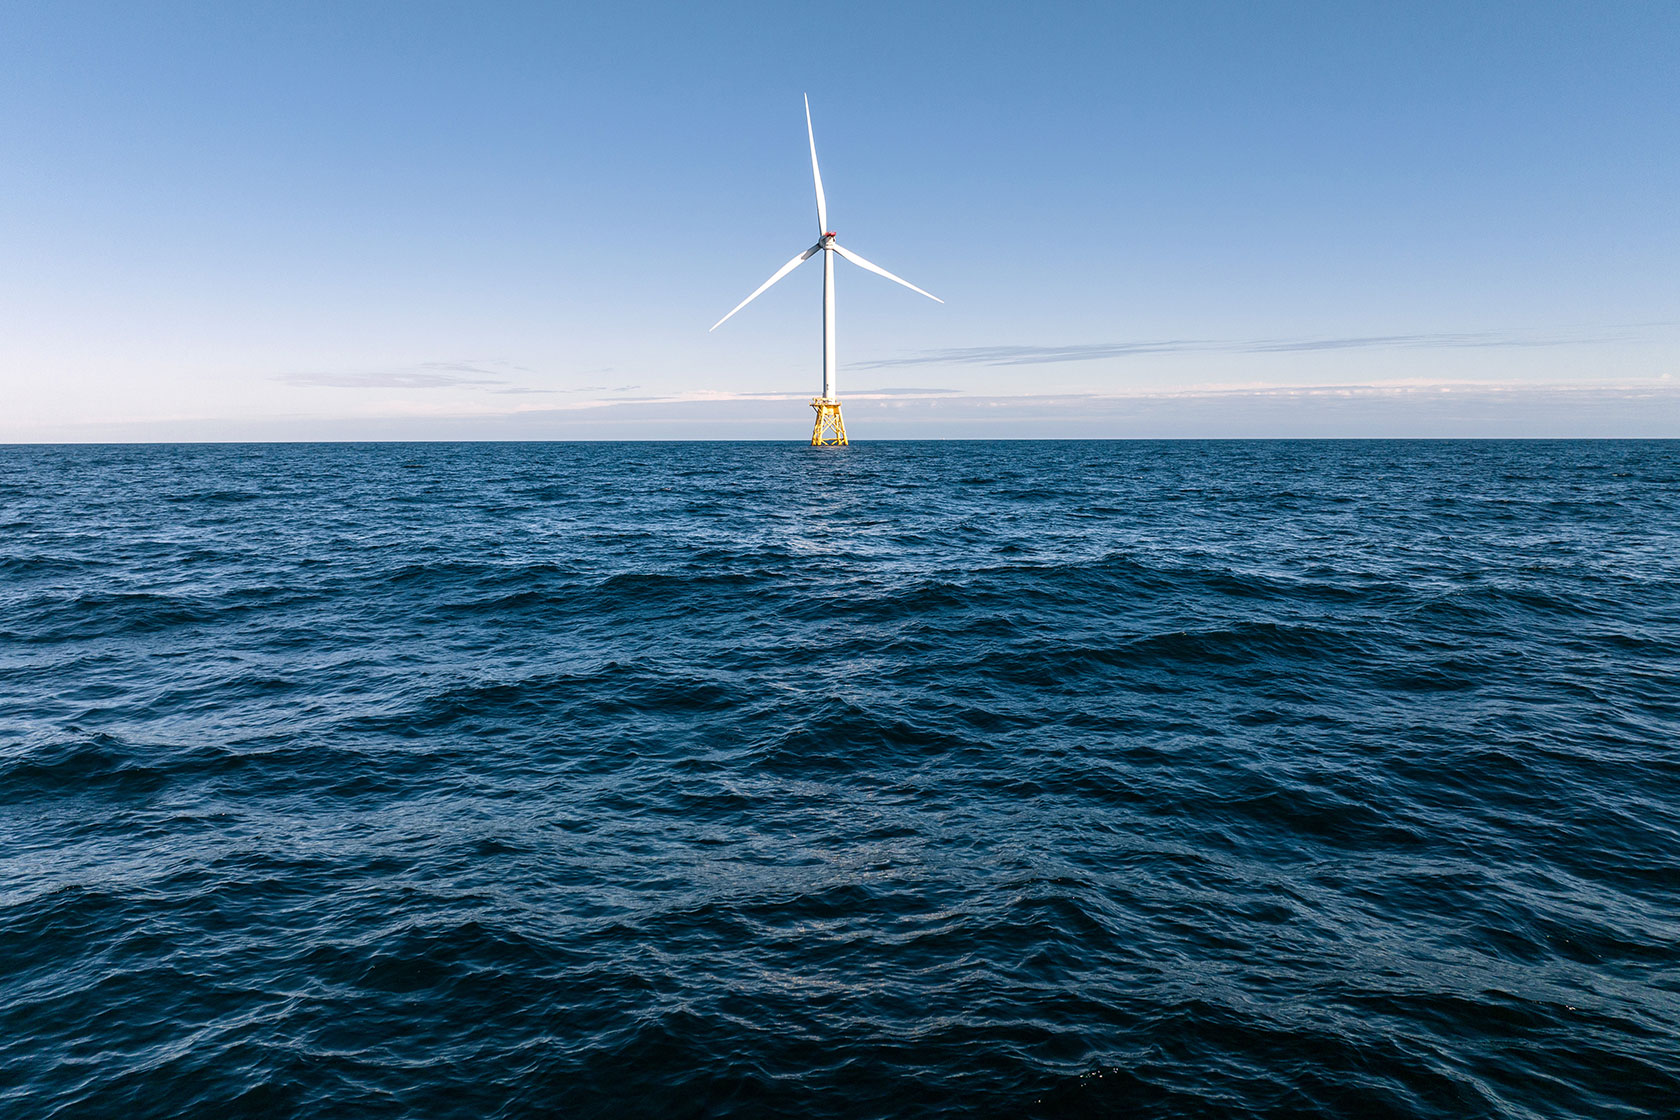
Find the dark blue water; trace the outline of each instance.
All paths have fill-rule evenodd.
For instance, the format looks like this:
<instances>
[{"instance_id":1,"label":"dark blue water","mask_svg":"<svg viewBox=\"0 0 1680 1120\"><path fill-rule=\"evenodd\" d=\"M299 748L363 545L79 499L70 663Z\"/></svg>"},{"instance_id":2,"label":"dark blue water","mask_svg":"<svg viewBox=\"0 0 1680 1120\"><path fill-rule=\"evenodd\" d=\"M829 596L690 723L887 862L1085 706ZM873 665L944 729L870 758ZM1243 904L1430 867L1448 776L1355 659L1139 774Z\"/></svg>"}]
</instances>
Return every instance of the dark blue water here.
<instances>
[{"instance_id":1,"label":"dark blue water","mask_svg":"<svg viewBox=\"0 0 1680 1120\"><path fill-rule=\"evenodd\" d=\"M1680 1087L1680 444L1657 442L869 443L830 453L790 444L299 445L0 448L0 1113L8 1117L1066 1116L1607 1117L1674 1115Z\"/></svg>"}]
</instances>

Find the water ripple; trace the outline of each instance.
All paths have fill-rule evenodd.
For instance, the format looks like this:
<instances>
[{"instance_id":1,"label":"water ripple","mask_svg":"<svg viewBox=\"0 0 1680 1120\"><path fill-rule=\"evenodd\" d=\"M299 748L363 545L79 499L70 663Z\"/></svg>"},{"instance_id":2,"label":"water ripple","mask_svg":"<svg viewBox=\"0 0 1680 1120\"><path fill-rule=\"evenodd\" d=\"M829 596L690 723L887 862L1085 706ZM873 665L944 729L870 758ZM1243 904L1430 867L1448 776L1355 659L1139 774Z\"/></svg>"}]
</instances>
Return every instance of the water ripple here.
<instances>
[{"instance_id":1,"label":"water ripple","mask_svg":"<svg viewBox=\"0 0 1680 1120\"><path fill-rule=\"evenodd\" d=\"M832 455L767 444L312 445L0 448L0 1111L9 1116L627 1116L1633 1117L1669 1114L1680 1097L1680 673L1680 444L1627 442L861 444Z\"/></svg>"}]
</instances>

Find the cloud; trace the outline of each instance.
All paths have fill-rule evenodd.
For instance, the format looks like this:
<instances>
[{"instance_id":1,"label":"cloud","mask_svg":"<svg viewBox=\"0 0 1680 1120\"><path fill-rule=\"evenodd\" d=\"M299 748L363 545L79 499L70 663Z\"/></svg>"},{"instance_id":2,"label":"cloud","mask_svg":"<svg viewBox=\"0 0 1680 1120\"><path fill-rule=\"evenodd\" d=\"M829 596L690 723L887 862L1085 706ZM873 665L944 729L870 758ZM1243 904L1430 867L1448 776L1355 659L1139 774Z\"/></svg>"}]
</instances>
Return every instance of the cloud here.
<instances>
[{"instance_id":1,"label":"cloud","mask_svg":"<svg viewBox=\"0 0 1680 1120\"><path fill-rule=\"evenodd\" d=\"M478 388L499 395L537 395L606 392L604 385L562 389L537 388L511 383L506 373L534 373L529 368L499 359L491 360L425 362L406 367L379 370L293 372L276 375L272 380L293 386L365 389L436 389L461 387ZM639 386L623 386L623 390L634 389Z\"/></svg>"},{"instance_id":2,"label":"cloud","mask_svg":"<svg viewBox=\"0 0 1680 1120\"><path fill-rule=\"evenodd\" d=\"M1191 340L1174 340L1159 342L1092 344L1053 347L1026 345L955 348L922 351L910 356L851 363L854 368L885 368L929 364L1001 365L1036 364L1089 360L1138 354L1178 352L1193 349L1206 349L1210 343Z\"/></svg>"},{"instance_id":3,"label":"cloud","mask_svg":"<svg viewBox=\"0 0 1680 1120\"><path fill-rule=\"evenodd\" d=\"M952 348L922 351L907 356L852 363L854 368L887 368L934 364L1002 366L1087 361L1140 355L1174 353L1229 353L1254 354L1355 349L1450 349L1589 345L1623 341L1638 337L1642 327L1666 326L1671 324L1643 324L1574 333L1496 332L1425 333L1288 339L1231 340L1181 339L1055 346L1019 345Z\"/></svg>"},{"instance_id":4,"label":"cloud","mask_svg":"<svg viewBox=\"0 0 1680 1120\"><path fill-rule=\"evenodd\" d=\"M707 391L701 393L673 394L656 397L610 398L605 399L644 400L680 400L689 399L709 401L800 401L812 399L812 392L808 389L757 392ZM952 388L910 387L887 387L849 390L843 395L847 401L887 396L926 397L963 394L964 390Z\"/></svg>"},{"instance_id":5,"label":"cloud","mask_svg":"<svg viewBox=\"0 0 1680 1120\"><path fill-rule=\"evenodd\" d=\"M425 366L398 370L319 372L297 372L277 375L272 380L296 386L357 388L445 388L459 386L485 386L506 385L505 379L470 375L482 372L468 367L451 370L434 368L438 363L429 363Z\"/></svg>"},{"instance_id":6,"label":"cloud","mask_svg":"<svg viewBox=\"0 0 1680 1120\"><path fill-rule=\"evenodd\" d=\"M960 393L961 390L948 388L894 387L856 390L847 394L856 397L901 395L914 396L922 396Z\"/></svg>"},{"instance_id":7,"label":"cloud","mask_svg":"<svg viewBox=\"0 0 1680 1120\"><path fill-rule=\"evenodd\" d=\"M1673 438L1680 435L1680 378L1658 376L1612 382L1558 383L1479 382L1421 378L1362 384L1312 385L1290 384L1206 385L1112 393L1029 394L1016 396L904 395L846 398L847 420L855 440L1023 438L1608 437ZM325 417L275 416L252 418L181 417L66 425L19 426L0 416L0 439L22 442L106 442L187 440L632 439L691 439L698 430L710 438L808 441L811 413L797 398L690 395L683 398L614 402L583 398L465 402L447 397L389 402L383 415Z\"/></svg>"}]
</instances>

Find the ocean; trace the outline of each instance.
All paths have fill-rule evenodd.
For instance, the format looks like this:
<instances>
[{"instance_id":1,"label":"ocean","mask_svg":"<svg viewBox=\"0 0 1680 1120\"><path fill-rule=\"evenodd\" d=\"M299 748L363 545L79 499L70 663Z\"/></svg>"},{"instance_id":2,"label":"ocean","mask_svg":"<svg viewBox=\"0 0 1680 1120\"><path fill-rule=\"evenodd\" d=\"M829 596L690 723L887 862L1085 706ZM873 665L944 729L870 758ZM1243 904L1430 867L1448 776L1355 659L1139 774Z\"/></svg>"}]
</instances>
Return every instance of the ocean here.
<instances>
[{"instance_id":1,"label":"ocean","mask_svg":"<svg viewBox=\"0 0 1680 1120\"><path fill-rule=\"evenodd\" d=\"M835 452L771 443L0 446L0 1116L49 1117L1645 1117L1680 1113L1680 442L1279 441L857 443Z\"/></svg>"}]
</instances>

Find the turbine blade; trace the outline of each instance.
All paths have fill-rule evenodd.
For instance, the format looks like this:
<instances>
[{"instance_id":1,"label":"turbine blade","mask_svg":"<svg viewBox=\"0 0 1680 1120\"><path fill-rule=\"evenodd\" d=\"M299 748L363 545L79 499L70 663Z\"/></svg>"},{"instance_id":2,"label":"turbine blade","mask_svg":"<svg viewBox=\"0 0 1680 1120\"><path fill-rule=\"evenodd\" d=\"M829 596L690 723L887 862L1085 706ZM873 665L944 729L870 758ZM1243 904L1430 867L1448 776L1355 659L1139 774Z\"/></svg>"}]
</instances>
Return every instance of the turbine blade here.
<instances>
[{"instance_id":1,"label":"turbine blade","mask_svg":"<svg viewBox=\"0 0 1680 1120\"><path fill-rule=\"evenodd\" d=\"M825 198L815 147L808 100L808 95L805 95L805 106L813 169L819 230L819 237L828 231Z\"/></svg>"},{"instance_id":2,"label":"turbine blade","mask_svg":"<svg viewBox=\"0 0 1680 1120\"><path fill-rule=\"evenodd\" d=\"M834 250L848 260L857 265L902 285L937 302L944 303L939 298L878 266L870 262L841 246L836 241L833 245Z\"/></svg>"},{"instance_id":3,"label":"turbine blade","mask_svg":"<svg viewBox=\"0 0 1680 1120\"><path fill-rule=\"evenodd\" d=\"M783 266L758 288L726 315L710 328L708 333L714 331L726 321L800 264L820 250L820 243L797 255Z\"/></svg>"}]
</instances>

